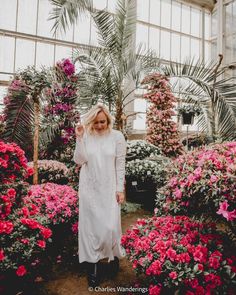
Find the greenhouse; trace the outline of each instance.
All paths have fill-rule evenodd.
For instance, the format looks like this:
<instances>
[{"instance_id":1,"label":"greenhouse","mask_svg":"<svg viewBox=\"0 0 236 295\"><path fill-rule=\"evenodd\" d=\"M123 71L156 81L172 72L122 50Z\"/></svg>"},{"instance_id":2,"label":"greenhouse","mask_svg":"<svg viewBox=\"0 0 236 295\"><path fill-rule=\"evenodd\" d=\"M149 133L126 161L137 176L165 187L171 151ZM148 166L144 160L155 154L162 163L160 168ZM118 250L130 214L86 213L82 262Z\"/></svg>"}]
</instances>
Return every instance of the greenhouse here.
<instances>
[{"instance_id":1,"label":"greenhouse","mask_svg":"<svg viewBox=\"0 0 236 295\"><path fill-rule=\"evenodd\" d=\"M236 284L236 0L1 0L0 23L0 295L65 295L112 294L188 295L235 294Z\"/></svg>"}]
</instances>

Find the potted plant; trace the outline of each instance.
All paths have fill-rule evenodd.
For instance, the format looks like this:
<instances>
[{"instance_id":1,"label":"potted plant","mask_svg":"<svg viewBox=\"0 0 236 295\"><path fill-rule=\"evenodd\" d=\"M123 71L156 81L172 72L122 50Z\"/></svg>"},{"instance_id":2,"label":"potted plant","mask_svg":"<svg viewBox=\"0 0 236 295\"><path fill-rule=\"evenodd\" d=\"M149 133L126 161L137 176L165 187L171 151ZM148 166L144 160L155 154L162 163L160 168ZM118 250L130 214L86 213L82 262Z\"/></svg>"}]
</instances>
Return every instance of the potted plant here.
<instances>
[{"instance_id":1,"label":"potted plant","mask_svg":"<svg viewBox=\"0 0 236 295\"><path fill-rule=\"evenodd\" d=\"M186 125L190 125L193 124L193 120L195 115L199 116L202 112L201 107L199 105L195 104L186 104L177 108L178 114L182 116L182 124Z\"/></svg>"}]
</instances>

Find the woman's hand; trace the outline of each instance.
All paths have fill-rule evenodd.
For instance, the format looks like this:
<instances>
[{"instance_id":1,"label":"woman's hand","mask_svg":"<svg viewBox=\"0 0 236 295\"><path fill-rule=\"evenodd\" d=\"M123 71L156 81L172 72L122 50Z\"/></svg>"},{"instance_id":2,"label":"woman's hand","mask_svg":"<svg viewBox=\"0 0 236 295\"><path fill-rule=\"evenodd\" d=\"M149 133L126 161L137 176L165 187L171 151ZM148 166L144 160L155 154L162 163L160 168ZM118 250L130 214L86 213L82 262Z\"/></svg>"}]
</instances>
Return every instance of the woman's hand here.
<instances>
[{"instance_id":1,"label":"woman's hand","mask_svg":"<svg viewBox=\"0 0 236 295\"><path fill-rule=\"evenodd\" d=\"M125 201L125 196L123 192L116 192L116 196L118 204L123 204Z\"/></svg>"},{"instance_id":2,"label":"woman's hand","mask_svg":"<svg viewBox=\"0 0 236 295\"><path fill-rule=\"evenodd\" d=\"M82 138L84 133L84 126L82 124L78 123L75 128L75 133L77 138L78 137Z\"/></svg>"}]
</instances>

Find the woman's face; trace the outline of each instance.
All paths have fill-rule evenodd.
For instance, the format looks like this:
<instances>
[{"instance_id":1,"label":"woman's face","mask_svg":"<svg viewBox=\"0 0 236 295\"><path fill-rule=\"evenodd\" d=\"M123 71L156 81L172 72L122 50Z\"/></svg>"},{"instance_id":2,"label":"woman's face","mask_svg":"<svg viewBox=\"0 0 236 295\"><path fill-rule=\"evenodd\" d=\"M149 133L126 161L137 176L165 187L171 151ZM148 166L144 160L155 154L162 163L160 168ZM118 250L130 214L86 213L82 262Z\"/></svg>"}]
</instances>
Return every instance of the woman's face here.
<instances>
[{"instance_id":1,"label":"woman's face","mask_svg":"<svg viewBox=\"0 0 236 295\"><path fill-rule=\"evenodd\" d=\"M105 131L107 130L108 126L108 122L107 117L104 112L100 111L94 121L93 125L93 129L98 133L101 134Z\"/></svg>"}]
</instances>

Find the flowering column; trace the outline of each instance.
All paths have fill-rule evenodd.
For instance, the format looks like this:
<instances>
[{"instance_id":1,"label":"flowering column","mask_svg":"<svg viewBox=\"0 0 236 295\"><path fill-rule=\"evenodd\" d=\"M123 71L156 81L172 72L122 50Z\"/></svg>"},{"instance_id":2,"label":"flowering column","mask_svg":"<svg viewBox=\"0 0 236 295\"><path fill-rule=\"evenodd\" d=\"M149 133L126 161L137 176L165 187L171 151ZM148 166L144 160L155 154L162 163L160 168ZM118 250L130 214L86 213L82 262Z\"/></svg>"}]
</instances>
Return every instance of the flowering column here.
<instances>
[{"instance_id":1,"label":"flowering column","mask_svg":"<svg viewBox=\"0 0 236 295\"><path fill-rule=\"evenodd\" d=\"M148 76L143 80L142 84L146 84L148 89L148 93L144 97L151 103L148 109L147 114L147 141L159 147L166 156L174 156L181 153L182 148L182 144L180 142L179 134L177 128L177 124L173 121L171 117L175 114L173 110L176 99L171 92L170 87L168 83L168 78L160 74L155 73Z\"/></svg>"}]
</instances>

